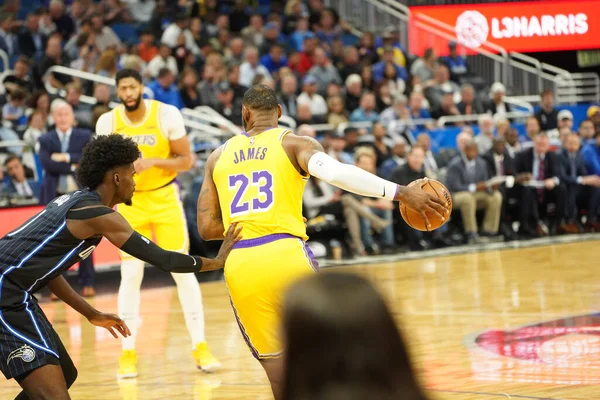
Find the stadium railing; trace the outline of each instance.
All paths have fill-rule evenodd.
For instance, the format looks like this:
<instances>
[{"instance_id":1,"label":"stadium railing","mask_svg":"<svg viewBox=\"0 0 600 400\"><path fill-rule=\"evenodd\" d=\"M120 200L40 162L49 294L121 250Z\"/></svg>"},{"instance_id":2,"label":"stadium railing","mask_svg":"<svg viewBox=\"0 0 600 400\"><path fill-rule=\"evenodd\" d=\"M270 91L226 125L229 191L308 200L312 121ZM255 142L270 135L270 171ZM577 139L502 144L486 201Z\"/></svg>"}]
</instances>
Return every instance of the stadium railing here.
<instances>
[{"instance_id":1,"label":"stadium railing","mask_svg":"<svg viewBox=\"0 0 600 400\"><path fill-rule=\"evenodd\" d=\"M490 115L488 114L477 114L473 115L466 115L446 116L440 117L437 121L437 127L443 127L449 124L459 122L478 122L479 118L485 115ZM524 119L533 114L531 113L533 112L516 111L504 114L505 118L510 119Z\"/></svg>"}]
</instances>

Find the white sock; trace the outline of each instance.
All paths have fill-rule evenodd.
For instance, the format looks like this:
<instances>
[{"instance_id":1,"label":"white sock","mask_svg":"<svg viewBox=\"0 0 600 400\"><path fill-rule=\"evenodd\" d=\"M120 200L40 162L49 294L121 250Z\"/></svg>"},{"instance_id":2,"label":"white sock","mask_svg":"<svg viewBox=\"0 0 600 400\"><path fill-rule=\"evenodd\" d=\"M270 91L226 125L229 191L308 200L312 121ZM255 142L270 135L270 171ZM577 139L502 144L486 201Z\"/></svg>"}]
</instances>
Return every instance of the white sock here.
<instances>
[{"instance_id":1,"label":"white sock","mask_svg":"<svg viewBox=\"0 0 600 400\"><path fill-rule=\"evenodd\" d=\"M140 300L140 290L144 272L144 263L136 259L127 259L122 261L121 268L121 280L118 295L118 312L120 317L125 321L131 332L131 336L122 339L122 350L134 350L137 333L140 322L139 314Z\"/></svg>"},{"instance_id":2,"label":"white sock","mask_svg":"<svg viewBox=\"0 0 600 400\"><path fill-rule=\"evenodd\" d=\"M200 288L198 281L193 273L173 273L172 275L177 286L179 298L183 311L187 328L192 340L192 348L195 349L197 344L205 341L204 322L204 316L202 300Z\"/></svg>"}]
</instances>

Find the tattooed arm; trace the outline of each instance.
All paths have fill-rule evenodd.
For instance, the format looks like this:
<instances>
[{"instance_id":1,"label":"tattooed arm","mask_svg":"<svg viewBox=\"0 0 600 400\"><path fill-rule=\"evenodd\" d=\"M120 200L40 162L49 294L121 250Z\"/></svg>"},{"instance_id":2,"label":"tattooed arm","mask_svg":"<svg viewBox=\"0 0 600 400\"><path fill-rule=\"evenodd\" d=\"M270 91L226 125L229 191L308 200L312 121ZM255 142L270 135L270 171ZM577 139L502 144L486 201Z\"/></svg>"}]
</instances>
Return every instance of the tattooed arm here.
<instances>
[{"instance_id":1,"label":"tattooed arm","mask_svg":"<svg viewBox=\"0 0 600 400\"><path fill-rule=\"evenodd\" d=\"M208 159L206 164L203 184L200 193L197 205L197 221L198 231L203 240L223 240L224 228L217 190L212 177L214 167L221 153L222 148L220 147L211 154Z\"/></svg>"},{"instance_id":2,"label":"tattooed arm","mask_svg":"<svg viewBox=\"0 0 600 400\"><path fill-rule=\"evenodd\" d=\"M445 219L448 215L444 201L423 191L419 185L409 187L401 186L383 179L353 165L343 164L324 153L321 145L315 139L288 134L283 138L283 144L290 159L299 172L305 174L310 174L320 179L344 190L365 196L399 201L420 212L427 224L429 225L426 213L428 211L437 213Z\"/></svg>"}]
</instances>

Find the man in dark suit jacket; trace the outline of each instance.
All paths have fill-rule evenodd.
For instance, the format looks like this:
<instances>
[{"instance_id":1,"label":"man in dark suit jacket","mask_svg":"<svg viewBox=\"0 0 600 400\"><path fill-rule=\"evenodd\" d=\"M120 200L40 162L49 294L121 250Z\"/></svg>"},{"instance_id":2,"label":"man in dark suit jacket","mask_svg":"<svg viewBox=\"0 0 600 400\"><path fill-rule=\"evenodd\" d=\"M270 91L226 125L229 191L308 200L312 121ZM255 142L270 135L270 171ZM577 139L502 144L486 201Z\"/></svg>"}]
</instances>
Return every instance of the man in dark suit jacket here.
<instances>
[{"instance_id":1,"label":"man in dark suit jacket","mask_svg":"<svg viewBox=\"0 0 600 400\"><path fill-rule=\"evenodd\" d=\"M484 113L483 107L476 98L475 94L475 90L471 84L463 84L461 87L461 102L458 103L456 107L457 107L461 115L475 115Z\"/></svg>"},{"instance_id":2,"label":"man in dark suit jacket","mask_svg":"<svg viewBox=\"0 0 600 400\"><path fill-rule=\"evenodd\" d=\"M56 125L55 129L43 135L38 139L40 160L44 171L44 176L40 198L41 204L47 204L58 196L78 189L74 174L82 154L83 149L91 139L91 132L80 128L73 128L75 119L72 107L66 102L60 100L52 105L52 116ZM79 276L82 287L82 295L90 296L95 294L93 287L94 279L93 258L89 257L79 263Z\"/></svg>"},{"instance_id":3,"label":"man in dark suit jacket","mask_svg":"<svg viewBox=\"0 0 600 400\"><path fill-rule=\"evenodd\" d=\"M479 236L476 215L477 208L485 208L485 215L481 235L483 237L492 237L498 234L502 203L502 194L496 188L486 188L486 182L489 178L486 162L478 154L478 147L473 139L465 143L464 153L454 158L449 164L446 176L447 187L452 194L454 207L460 210L468 243L475 243L488 241Z\"/></svg>"},{"instance_id":4,"label":"man in dark suit jacket","mask_svg":"<svg viewBox=\"0 0 600 400\"><path fill-rule=\"evenodd\" d=\"M515 169L518 174L527 174L531 180L543 182L543 188L536 188L523 184L519 189L520 232L527 236L544 236L550 233L557 233L557 225L560 224L558 230L572 233L573 229L564 223L565 211L567 196L567 190L563 180L564 171L562 158L557 154L549 151L549 140L546 134L540 133L533 138L533 147L522 151L518 153L515 162ZM547 204L553 201L556 205L556 217L552 222L550 231L541 219L546 217Z\"/></svg>"},{"instance_id":5,"label":"man in dark suit jacket","mask_svg":"<svg viewBox=\"0 0 600 400\"><path fill-rule=\"evenodd\" d=\"M18 35L18 41L20 53L33 60L39 61L43 57L46 44L46 37L39 29L39 24L41 15L39 11L34 11L27 15L27 19L25 25Z\"/></svg>"},{"instance_id":6,"label":"man in dark suit jacket","mask_svg":"<svg viewBox=\"0 0 600 400\"><path fill-rule=\"evenodd\" d=\"M577 223L579 212L581 208L585 208L587 212L587 220L586 225L591 228L595 229L600 226L597 218L600 205L600 177L596 175L587 175L584 158L579 151L580 147L580 139L578 135L572 133L566 138L565 147L560 150L559 154L563 157L565 174L564 179L567 186L567 204L566 215L569 224Z\"/></svg>"},{"instance_id":7,"label":"man in dark suit jacket","mask_svg":"<svg viewBox=\"0 0 600 400\"><path fill-rule=\"evenodd\" d=\"M3 192L12 195L18 195L27 198L35 198L39 199L40 191L40 183L32 179L27 179L25 169L19 157L14 154L9 154L4 163L4 167L6 168L7 174L10 178Z\"/></svg>"}]
</instances>

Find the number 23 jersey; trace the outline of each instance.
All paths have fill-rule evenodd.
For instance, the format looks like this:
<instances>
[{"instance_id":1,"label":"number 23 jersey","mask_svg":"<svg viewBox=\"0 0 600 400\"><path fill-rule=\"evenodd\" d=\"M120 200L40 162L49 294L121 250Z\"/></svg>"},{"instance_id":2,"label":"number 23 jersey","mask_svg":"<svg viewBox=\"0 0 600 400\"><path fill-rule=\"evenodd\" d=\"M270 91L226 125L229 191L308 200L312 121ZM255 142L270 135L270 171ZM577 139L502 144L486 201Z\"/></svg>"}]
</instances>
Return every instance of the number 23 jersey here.
<instances>
[{"instance_id":1,"label":"number 23 jersey","mask_svg":"<svg viewBox=\"0 0 600 400\"><path fill-rule=\"evenodd\" d=\"M291 130L280 128L273 128L255 136L237 135L226 142L213 171L213 178L218 194L225 230L233 223L239 222L243 227L243 239L252 239L274 234L289 234L305 240L308 238L302 216L302 196L308 176L302 176L291 163L282 145L283 138Z\"/></svg>"}]
</instances>

